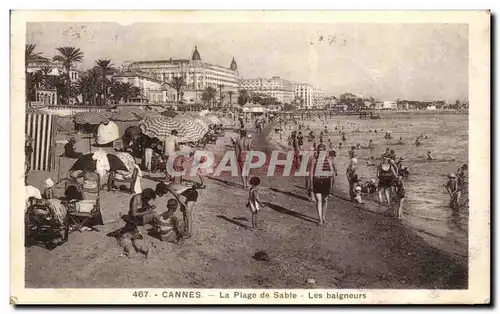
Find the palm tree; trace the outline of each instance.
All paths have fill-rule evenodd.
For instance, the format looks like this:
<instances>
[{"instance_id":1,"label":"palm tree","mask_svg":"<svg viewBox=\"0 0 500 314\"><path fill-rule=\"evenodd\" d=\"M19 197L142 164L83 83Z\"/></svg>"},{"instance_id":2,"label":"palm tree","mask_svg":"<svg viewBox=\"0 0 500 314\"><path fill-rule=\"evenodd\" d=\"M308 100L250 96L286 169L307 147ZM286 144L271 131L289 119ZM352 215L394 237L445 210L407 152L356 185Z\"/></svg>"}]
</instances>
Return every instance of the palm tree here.
<instances>
[{"instance_id":1,"label":"palm tree","mask_svg":"<svg viewBox=\"0 0 500 314\"><path fill-rule=\"evenodd\" d=\"M176 90L177 94L177 101L179 102L182 97L182 90L185 85L186 87L186 84L183 78L184 77L173 77L172 82L168 83L166 83Z\"/></svg>"},{"instance_id":2,"label":"palm tree","mask_svg":"<svg viewBox=\"0 0 500 314\"><path fill-rule=\"evenodd\" d=\"M135 98L144 96L141 88L136 86L132 86L130 89L130 97Z\"/></svg>"},{"instance_id":3,"label":"palm tree","mask_svg":"<svg viewBox=\"0 0 500 314\"><path fill-rule=\"evenodd\" d=\"M111 86L110 89L110 93L111 91L112 98L115 104L119 103L119 101L123 98L124 98L123 88L123 84L122 83L118 81L114 81Z\"/></svg>"},{"instance_id":4,"label":"palm tree","mask_svg":"<svg viewBox=\"0 0 500 314\"><path fill-rule=\"evenodd\" d=\"M208 104L215 99L217 94L217 90L214 88L210 86L203 91L202 98L202 100L206 102Z\"/></svg>"},{"instance_id":5,"label":"palm tree","mask_svg":"<svg viewBox=\"0 0 500 314\"><path fill-rule=\"evenodd\" d=\"M113 73L115 69L113 65L109 59L100 59L96 61L95 60L96 66L96 67L101 73L101 92L103 93L104 97L104 104L108 103L107 102L107 86L110 83L106 76Z\"/></svg>"},{"instance_id":6,"label":"palm tree","mask_svg":"<svg viewBox=\"0 0 500 314\"><path fill-rule=\"evenodd\" d=\"M67 76L67 80L66 85L67 83L68 99L68 103L69 105L69 100L71 96L71 80L70 73L72 65L77 62L81 62L83 59L83 52L81 52L79 48L71 47L60 47L55 49L61 54L54 56L53 60L56 61L62 62L64 68L65 68Z\"/></svg>"},{"instance_id":7,"label":"palm tree","mask_svg":"<svg viewBox=\"0 0 500 314\"><path fill-rule=\"evenodd\" d=\"M47 85L49 85L49 77L52 70L50 67L46 66L45 66L41 68L39 72L41 73L43 82L42 84L44 87L45 88L51 88Z\"/></svg>"},{"instance_id":8,"label":"palm tree","mask_svg":"<svg viewBox=\"0 0 500 314\"><path fill-rule=\"evenodd\" d=\"M238 103L238 104L242 106L246 104L250 99L250 96L247 90L241 89L243 90L239 90Z\"/></svg>"},{"instance_id":9,"label":"palm tree","mask_svg":"<svg viewBox=\"0 0 500 314\"><path fill-rule=\"evenodd\" d=\"M123 97L125 102L128 102L129 98L130 96L131 98L131 90L133 86L129 83L122 83L122 89Z\"/></svg>"},{"instance_id":10,"label":"palm tree","mask_svg":"<svg viewBox=\"0 0 500 314\"><path fill-rule=\"evenodd\" d=\"M30 98L29 96L30 92L28 90L30 89L29 82L30 81L28 77L28 67L29 63L35 60L41 56L41 53L35 53L34 51L36 47L36 45L32 44L29 44L25 45L25 83L26 93L25 98L26 96L26 102L28 102Z\"/></svg>"},{"instance_id":11,"label":"palm tree","mask_svg":"<svg viewBox=\"0 0 500 314\"><path fill-rule=\"evenodd\" d=\"M28 44L26 45L25 46L25 72L27 72L28 67L29 63L41 57L41 53L35 53L34 51L36 47L36 45L34 44Z\"/></svg>"},{"instance_id":12,"label":"palm tree","mask_svg":"<svg viewBox=\"0 0 500 314\"><path fill-rule=\"evenodd\" d=\"M97 98L97 94L100 88L100 80L101 78L100 71L94 68L94 69L89 70L80 77L76 84L76 88L82 95L83 104L89 101L91 105L95 105Z\"/></svg>"}]
</instances>

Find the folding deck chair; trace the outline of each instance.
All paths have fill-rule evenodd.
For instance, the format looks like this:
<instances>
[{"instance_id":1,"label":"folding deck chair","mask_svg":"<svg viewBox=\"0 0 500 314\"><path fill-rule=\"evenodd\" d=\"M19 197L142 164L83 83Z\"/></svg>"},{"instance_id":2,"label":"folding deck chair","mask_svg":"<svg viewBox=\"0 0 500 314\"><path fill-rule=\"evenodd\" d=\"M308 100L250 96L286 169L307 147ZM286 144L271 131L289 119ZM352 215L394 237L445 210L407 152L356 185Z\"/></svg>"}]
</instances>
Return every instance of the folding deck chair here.
<instances>
[{"instance_id":1,"label":"folding deck chair","mask_svg":"<svg viewBox=\"0 0 500 314\"><path fill-rule=\"evenodd\" d=\"M117 177L115 172L111 172L109 173L108 182L108 191L112 191L114 192L113 186L117 183L124 183L129 184L129 186L127 190L130 194L134 194L134 186L138 177L138 169L134 168L133 172L130 178L119 178Z\"/></svg>"},{"instance_id":2,"label":"folding deck chair","mask_svg":"<svg viewBox=\"0 0 500 314\"><path fill-rule=\"evenodd\" d=\"M102 215L100 207L100 186L99 188L100 178L98 174L97 186L92 189L83 188L83 200L69 200L67 207L68 207L65 237L67 240L69 233L76 231L81 232L82 227L86 226L91 228L96 231L100 231L93 226L98 225L102 225L103 223Z\"/></svg>"}]
</instances>

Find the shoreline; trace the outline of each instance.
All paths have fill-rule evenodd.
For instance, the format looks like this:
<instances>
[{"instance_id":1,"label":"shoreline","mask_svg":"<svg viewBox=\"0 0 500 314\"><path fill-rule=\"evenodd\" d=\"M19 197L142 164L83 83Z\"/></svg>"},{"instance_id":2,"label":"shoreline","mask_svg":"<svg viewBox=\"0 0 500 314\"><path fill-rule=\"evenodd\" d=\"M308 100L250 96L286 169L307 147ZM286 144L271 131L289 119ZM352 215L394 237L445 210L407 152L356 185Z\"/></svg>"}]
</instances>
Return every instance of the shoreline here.
<instances>
[{"instance_id":1,"label":"shoreline","mask_svg":"<svg viewBox=\"0 0 500 314\"><path fill-rule=\"evenodd\" d=\"M366 202L363 204L355 204L351 202L349 197L347 180L345 179L344 166L349 162L348 158L344 158L343 154L338 154L335 159L338 173L338 177L336 177L333 197L337 199L347 201L354 208L360 209L360 210L386 216L391 214L392 209L389 208L385 205L380 205L376 200L376 195L367 196L362 199ZM436 243L435 235L428 234L423 230L414 229L409 226L404 225L405 228L414 233L429 245L448 255L457 261L465 267L467 267L468 261L468 257L447 250L443 247ZM273 136L270 140L267 136L263 136L267 142L267 145L272 146L273 149L283 151L283 152L290 151L291 149L286 142L285 135L284 133L282 141ZM275 125L274 123L267 129L271 132ZM340 160L342 167L339 167L339 160ZM303 146L307 146L311 143L307 143ZM358 161L364 162L364 158ZM338 152L338 147L334 149ZM344 152L345 148L340 151Z\"/></svg>"},{"instance_id":2,"label":"shoreline","mask_svg":"<svg viewBox=\"0 0 500 314\"><path fill-rule=\"evenodd\" d=\"M209 288L307 288L451 289L467 289L468 270L450 257L430 246L398 222L373 211L357 210L350 201L337 198L329 204L327 216L328 223L322 227L316 226L316 212L314 204L304 199L303 178L262 177L262 199L268 206L261 211L262 230L249 230L250 213L245 207L248 191L241 188L239 177L206 178L207 188L201 191L195 213L195 232L192 238L179 245L171 244L148 238L153 249L151 258L146 260L141 255L131 259L117 258L122 250L114 239L105 235L122 226L122 222L109 220L104 226L99 226L100 232L71 233L68 243L49 251L38 247L25 248L26 264L25 270L26 288L135 288L144 287ZM126 212L131 195L104 191L102 197L103 216L117 217L120 212ZM268 262L255 261L251 256L258 250L266 251L272 260ZM223 154L228 148L224 145L230 140L226 137L218 141L218 147L212 147L216 154ZM254 142L261 148L270 148L263 133L255 135ZM152 177L145 177L142 181L143 188L152 187L156 184ZM315 279L316 285L306 284L309 278ZM59 273L68 274L67 278L60 278ZM29 179L36 182L37 175Z\"/></svg>"}]
</instances>

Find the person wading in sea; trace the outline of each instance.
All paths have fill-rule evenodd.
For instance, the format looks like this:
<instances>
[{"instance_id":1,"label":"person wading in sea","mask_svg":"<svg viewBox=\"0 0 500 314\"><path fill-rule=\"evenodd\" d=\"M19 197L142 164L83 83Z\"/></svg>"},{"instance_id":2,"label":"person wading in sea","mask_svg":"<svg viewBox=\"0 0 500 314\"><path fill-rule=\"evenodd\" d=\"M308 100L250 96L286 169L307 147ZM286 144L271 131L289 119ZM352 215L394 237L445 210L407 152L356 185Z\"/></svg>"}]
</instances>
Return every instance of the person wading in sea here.
<instances>
[{"instance_id":1,"label":"person wading in sea","mask_svg":"<svg viewBox=\"0 0 500 314\"><path fill-rule=\"evenodd\" d=\"M448 182L444 185L450 196L450 200L449 205L452 209L455 209L459 207L459 203L461 196L461 192L458 181L455 174L451 172L448 176Z\"/></svg>"},{"instance_id":2,"label":"person wading in sea","mask_svg":"<svg viewBox=\"0 0 500 314\"><path fill-rule=\"evenodd\" d=\"M395 174L394 169L391 165L388 158L384 158L382 164L378 167L377 171L378 183L378 200L381 205L382 203L382 195L385 194L386 201L389 206L391 205L391 187L393 182L396 177L396 172Z\"/></svg>"}]
</instances>

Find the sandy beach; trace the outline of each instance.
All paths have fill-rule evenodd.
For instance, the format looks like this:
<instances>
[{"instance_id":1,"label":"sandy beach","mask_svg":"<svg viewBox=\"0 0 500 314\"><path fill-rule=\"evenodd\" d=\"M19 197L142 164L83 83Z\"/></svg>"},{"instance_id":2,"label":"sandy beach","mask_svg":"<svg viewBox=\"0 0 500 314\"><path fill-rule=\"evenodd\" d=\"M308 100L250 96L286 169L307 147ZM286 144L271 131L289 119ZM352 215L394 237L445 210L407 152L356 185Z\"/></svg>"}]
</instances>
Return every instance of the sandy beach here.
<instances>
[{"instance_id":1,"label":"sandy beach","mask_svg":"<svg viewBox=\"0 0 500 314\"><path fill-rule=\"evenodd\" d=\"M26 247L26 288L137 288L141 287L200 288L363 288L398 289L420 288L431 289L467 289L467 266L464 261L430 246L398 221L388 217L384 210L365 205L357 206L349 202L341 185L336 188L336 194L329 202L326 226L317 226L315 205L307 200L303 178L262 177L262 200L268 205L260 212L262 230L250 231L250 212L245 207L248 191L241 188L239 178L220 177L207 179L207 189L201 190L195 211L195 231L193 237L178 244L171 244L147 237L153 252L148 260L139 255L129 259L120 256L122 249L114 238L106 235L123 226L120 215L126 213L131 195L123 192L101 192L102 208L105 225L99 227L99 232L70 233L69 241L51 251L40 247ZM269 125L262 134L253 134L257 149L276 148L275 144L266 138L273 126ZM40 188L44 179L50 175L55 181L57 173L33 172L29 177L29 183ZM220 156L228 148L230 131L215 144L207 148ZM159 175L151 176L145 173L142 182L142 187L154 187ZM251 257L260 249L270 256L270 261L257 261ZM65 176L73 161L65 159L61 160L61 175ZM84 152L89 149L87 139L79 139L77 149ZM339 171L340 182L344 181L343 166ZM59 135L58 140L68 139L68 135ZM311 278L316 282L312 285L305 282Z\"/></svg>"}]
</instances>

